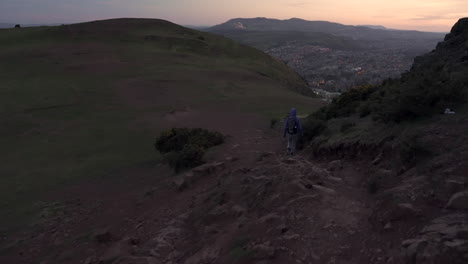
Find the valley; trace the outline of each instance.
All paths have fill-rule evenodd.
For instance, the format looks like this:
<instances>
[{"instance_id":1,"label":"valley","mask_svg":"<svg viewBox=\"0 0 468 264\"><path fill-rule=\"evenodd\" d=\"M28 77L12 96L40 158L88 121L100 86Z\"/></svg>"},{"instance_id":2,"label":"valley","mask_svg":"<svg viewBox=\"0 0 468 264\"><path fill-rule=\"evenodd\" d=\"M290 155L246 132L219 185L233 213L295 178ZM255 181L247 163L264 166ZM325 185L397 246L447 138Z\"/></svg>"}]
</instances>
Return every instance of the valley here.
<instances>
[{"instance_id":1,"label":"valley","mask_svg":"<svg viewBox=\"0 0 468 264\"><path fill-rule=\"evenodd\" d=\"M311 23L296 19L281 22L255 19L256 24L235 20L233 35L253 37L244 39L277 57L219 35L190 29L160 19L114 19L51 27L0 29L0 157L0 263L11 264L290 264L362 264L465 264L468 260L468 74L468 17L459 20L438 45L440 34L351 27L327 22ZM286 153L284 118L292 107L296 108L303 127L299 151L292 155ZM343 93L328 103L313 94L311 85ZM370 86L350 87L379 80L384 75L396 76L403 70L401 77ZM307 71L309 84L287 65ZM182 161L202 161L192 166L176 166L180 156ZM257 33L265 28L283 33ZM290 41L290 36L306 36L300 41ZM290 25L309 32L288 31ZM201 128L191 135L188 128ZM427 53L409 61L425 49Z\"/></svg>"},{"instance_id":2,"label":"valley","mask_svg":"<svg viewBox=\"0 0 468 264\"><path fill-rule=\"evenodd\" d=\"M376 85L389 78L399 78L401 74L409 70L415 57L433 50L438 42L443 40L444 34L436 33L392 30L359 26L348 26L322 21L307 21L298 19L280 20L261 18L253 19L235 19L207 30L257 48L282 61L292 68L308 81L311 89L322 90L330 92L343 92L351 88L367 84Z\"/></svg>"}]
</instances>

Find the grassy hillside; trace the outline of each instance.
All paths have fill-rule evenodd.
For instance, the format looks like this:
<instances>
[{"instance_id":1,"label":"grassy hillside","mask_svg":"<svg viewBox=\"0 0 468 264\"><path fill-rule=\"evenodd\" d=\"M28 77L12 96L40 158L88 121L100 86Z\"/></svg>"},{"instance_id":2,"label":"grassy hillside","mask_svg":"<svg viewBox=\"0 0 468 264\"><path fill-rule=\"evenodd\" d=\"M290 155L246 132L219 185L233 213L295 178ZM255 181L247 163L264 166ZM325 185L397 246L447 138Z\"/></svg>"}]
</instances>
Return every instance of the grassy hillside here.
<instances>
[{"instance_id":1,"label":"grassy hillside","mask_svg":"<svg viewBox=\"0 0 468 264\"><path fill-rule=\"evenodd\" d=\"M283 116L292 104L304 111L313 111L321 102L292 91L308 92L307 86L299 76L284 65L263 53L221 37L184 28L162 20L119 19L64 26L0 30L0 128L0 155L2 162L0 169L0 216L2 229L8 229L13 222L34 214L38 210L37 199L45 192L79 180L112 175L115 170L157 159L152 145L155 137L161 130L172 126L167 120L168 113L189 110L208 115L213 112L252 113L263 118L267 127L269 118Z\"/></svg>"}]
</instances>

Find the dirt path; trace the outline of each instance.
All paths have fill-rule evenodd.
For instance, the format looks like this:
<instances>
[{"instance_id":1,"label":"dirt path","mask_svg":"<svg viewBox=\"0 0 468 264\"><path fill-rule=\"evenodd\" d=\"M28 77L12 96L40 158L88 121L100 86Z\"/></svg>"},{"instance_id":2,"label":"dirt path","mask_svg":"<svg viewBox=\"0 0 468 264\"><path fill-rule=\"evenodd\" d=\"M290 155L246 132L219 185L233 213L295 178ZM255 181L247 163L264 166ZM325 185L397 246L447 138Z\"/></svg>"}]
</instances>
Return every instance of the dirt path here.
<instances>
[{"instance_id":1,"label":"dirt path","mask_svg":"<svg viewBox=\"0 0 468 264\"><path fill-rule=\"evenodd\" d=\"M276 131L267 131L256 129L239 129L233 132L225 145L209 153L208 158L212 162L191 176L188 186L181 192L175 187L168 168L154 163L143 164L120 171L123 176L116 182L102 179L74 187L61 197L64 202L56 205L33 230L6 239L8 248L2 252L1 263L129 263L341 263L392 263L389 253L382 236L376 234L369 223L372 203L365 189L356 179L360 172L350 166L345 169L339 163L321 164L309 160L301 156L287 157L283 154L283 146Z\"/></svg>"}]
</instances>

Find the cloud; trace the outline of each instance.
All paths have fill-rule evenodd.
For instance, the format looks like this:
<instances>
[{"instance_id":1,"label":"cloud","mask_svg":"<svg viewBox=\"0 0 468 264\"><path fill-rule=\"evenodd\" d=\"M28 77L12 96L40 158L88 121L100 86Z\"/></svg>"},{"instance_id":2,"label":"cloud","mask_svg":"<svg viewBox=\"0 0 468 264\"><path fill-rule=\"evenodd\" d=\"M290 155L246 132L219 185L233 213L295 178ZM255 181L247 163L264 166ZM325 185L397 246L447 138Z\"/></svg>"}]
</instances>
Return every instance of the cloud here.
<instances>
[{"instance_id":1,"label":"cloud","mask_svg":"<svg viewBox=\"0 0 468 264\"><path fill-rule=\"evenodd\" d=\"M422 20L420 21L429 20L438 20L445 19L445 16L434 15L430 15L428 16L421 16L410 18L410 20Z\"/></svg>"},{"instance_id":2,"label":"cloud","mask_svg":"<svg viewBox=\"0 0 468 264\"><path fill-rule=\"evenodd\" d=\"M410 19L410 20L423 21L443 20L448 20L457 19L468 16L468 14L448 14L446 15L423 15L411 18Z\"/></svg>"}]
</instances>

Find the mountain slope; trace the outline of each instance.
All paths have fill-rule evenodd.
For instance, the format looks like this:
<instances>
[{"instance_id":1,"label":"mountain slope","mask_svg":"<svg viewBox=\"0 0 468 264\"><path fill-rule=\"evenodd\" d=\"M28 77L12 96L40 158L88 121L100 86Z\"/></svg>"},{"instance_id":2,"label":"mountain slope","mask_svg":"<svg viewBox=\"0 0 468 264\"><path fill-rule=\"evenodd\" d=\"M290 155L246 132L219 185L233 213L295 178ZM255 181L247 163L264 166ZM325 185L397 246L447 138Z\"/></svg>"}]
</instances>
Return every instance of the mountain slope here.
<instances>
[{"instance_id":1,"label":"mountain slope","mask_svg":"<svg viewBox=\"0 0 468 264\"><path fill-rule=\"evenodd\" d=\"M351 26L325 21L310 21L294 18L286 20L282 20L263 18L254 18L250 19L240 18L230 20L225 23L210 28L210 31L215 32L219 32L229 30L264 31L292 31L315 32L319 32L326 33L338 36L342 36L357 40L373 40L392 39L396 38L403 39L438 39L445 34L441 33L437 33L413 31L374 29L364 26Z\"/></svg>"},{"instance_id":2,"label":"mountain slope","mask_svg":"<svg viewBox=\"0 0 468 264\"><path fill-rule=\"evenodd\" d=\"M118 19L63 26L0 30L0 115L1 168L0 207L2 230L8 229L42 210L39 200L48 191L61 189L63 184L112 175L120 169L158 159L152 147L154 138L164 129L174 126L206 126L213 129L227 130L251 126L254 118L259 122L253 126L267 126L272 117L281 117L291 105L312 110L321 104L319 100L303 96L293 91L308 91L306 83L295 73L280 62L257 50L218 36L184 28L163 20L137 19Z\"/></svg>"},{"instance_id":3,"label":"mountain slope","mask_svg":"<svg viewBox=\"0 0 468 264\"><path fill-rule=\"evenodd\" d=\"M453 108L466 103L468 77L467 73L467 55L464 43L468 37L466 31L466 19L461 19L453 28L450 34L446 36L444 41L438 44L436 49L430 53L416 58L410 72L403 74L401 79L387 81L379 86L354 90L338 99L322 112L323 117L327 119L349 115L357 112L362 116L372 115L376 119L386 122L400 122L420 117L424 117L443 112L445 108Z\"/></svg>"},{"instance_id":4,"label":"mountain slope","mask_svg":"<svg viewBox=\"0 0 468 264\"><path fill-rule=\"evenodd\" d=\"M344 159L356 163L364 164L364 173L361 183L373 197L375 202L369 219L375 233L384 236L391 233L403 250L398 258L394 257L395 263L466 263L468 258L467 237L462 235L463 230L468 230L467 198L468 145L468 69L466 44L468 40L468 17L458 21L446 37L433 52L417 58L411 70L400 79L388 81L381 85L373 87L367 86L351 90L343 94L326 107L311 115L305 123L307 137L311 140L310 151L320 157L325 156ZM384 249L389 255L392 251L392 247Z\"/></svg>"}]
</instances>

